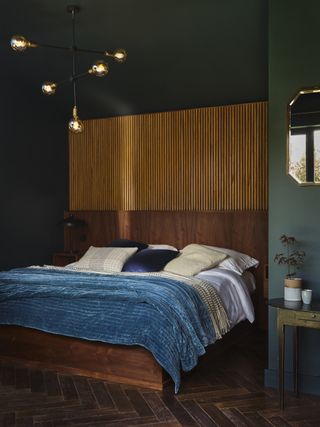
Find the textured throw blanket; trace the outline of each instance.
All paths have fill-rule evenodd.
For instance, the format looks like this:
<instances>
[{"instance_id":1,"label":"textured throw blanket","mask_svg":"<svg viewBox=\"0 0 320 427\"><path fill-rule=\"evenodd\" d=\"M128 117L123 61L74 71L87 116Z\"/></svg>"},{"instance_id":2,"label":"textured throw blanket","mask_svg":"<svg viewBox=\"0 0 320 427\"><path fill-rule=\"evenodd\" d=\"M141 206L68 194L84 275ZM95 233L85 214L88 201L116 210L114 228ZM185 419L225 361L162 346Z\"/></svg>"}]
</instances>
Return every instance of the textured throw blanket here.
<instances>
[{"instance_id":1,"label":"textured throw blanket","mask_svg":"<svg viewBox=\"0 0 320 427\"><path fill-rule=\"evenodd\" d=\"M196 279L183 280L157 274L141 275L105 275L44 268L25 268L0 273L0 324L25 326L53 333L116 344L140 345L151 351L158 362L173 378L176 393L180 385L180 369L187 371L192 369L196 364L199 356L205 353L205 347L215 341L228 327L226 316L218 297L213 302L209 297L210 292ZM206 295L204 302L201 295L204 291Z\"/></svg>"}]
</instances>

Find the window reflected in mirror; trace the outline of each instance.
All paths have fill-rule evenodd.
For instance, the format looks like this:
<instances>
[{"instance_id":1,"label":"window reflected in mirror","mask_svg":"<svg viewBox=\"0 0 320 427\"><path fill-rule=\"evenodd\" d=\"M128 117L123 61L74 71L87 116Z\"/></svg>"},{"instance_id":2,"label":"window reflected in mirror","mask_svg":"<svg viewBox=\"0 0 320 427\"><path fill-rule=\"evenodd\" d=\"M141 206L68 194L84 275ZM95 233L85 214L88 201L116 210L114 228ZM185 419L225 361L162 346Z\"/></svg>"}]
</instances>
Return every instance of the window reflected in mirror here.
<instances>
[{"instance_id":1,"label":"window reflected in mirror","mask_svg":"<svg viewBox=\"0 0 320 427\"><path fill-rule=\"evenodd\" d=\"M299 184L304 185L320 185L320 88L300 90L289 104L288 154L287 165L288 174Z\"/></svg>"}]
</instances>

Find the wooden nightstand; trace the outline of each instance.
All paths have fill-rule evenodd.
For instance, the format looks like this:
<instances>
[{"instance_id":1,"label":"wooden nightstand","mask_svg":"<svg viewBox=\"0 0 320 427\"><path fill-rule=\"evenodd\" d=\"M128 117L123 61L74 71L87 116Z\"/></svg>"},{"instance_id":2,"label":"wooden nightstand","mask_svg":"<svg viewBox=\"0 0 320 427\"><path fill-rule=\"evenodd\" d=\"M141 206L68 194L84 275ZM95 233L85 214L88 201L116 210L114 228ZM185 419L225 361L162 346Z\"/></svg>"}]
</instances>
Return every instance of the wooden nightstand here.
<instances>
[{"instance_id":1,"label":"wooden nightstand","mask_svg":"<svg viewBox=\"0 0 320 427\"><path fill-rule=\"evenodd\" d=\"M77 253L74 253L63 252L59 253L55 253L53 256L53 265L56 266L66 266L66 265L77 261L80 259L81 255Z\"/></svg>"},{"instance_id":2,"label":"wooden nightstand","mask_svg":"<svg viewBox=\"0 0 320 427\"><path fill-rule=\"evenodd\" d=\"M277 330L278 338L279 360L279 398L280 408L284 409L284 373L285 351L285 347L284 343L285 339L285 326L289 326L293 327L294 334L293 335L293 360L294 382L294 391L297 396L298 394L298 366L299 362L298 358L299 352L299 340L298 333L299 327L304 327L309 328L320 329L320 301L315 300L314 299L310 305L305 305L301 302L294 302L286 301L283 299L271 299L268 305L277 309Z\"/></svg>"}]
</instances>

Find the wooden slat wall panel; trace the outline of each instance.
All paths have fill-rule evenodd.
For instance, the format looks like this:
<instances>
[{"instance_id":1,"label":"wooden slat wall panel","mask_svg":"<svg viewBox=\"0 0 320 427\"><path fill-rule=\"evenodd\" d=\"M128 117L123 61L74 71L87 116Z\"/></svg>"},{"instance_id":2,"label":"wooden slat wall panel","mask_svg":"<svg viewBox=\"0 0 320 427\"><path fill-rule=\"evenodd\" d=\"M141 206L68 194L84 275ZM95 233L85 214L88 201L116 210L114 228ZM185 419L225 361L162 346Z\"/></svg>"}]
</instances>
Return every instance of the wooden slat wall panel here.
<instances>
[{"instance_id":1,"label":"wooden slat wall panel","mask_svg":"<svg viewBox=\"0 0 320 427\"><path fill-rule=\"evenodd\" d=\"M245 104L139 115L85 121L85 133L78 135L70 135L70 210L222 210L263 210L267 208L267 102Z\"/></svg>"}]
</instances>

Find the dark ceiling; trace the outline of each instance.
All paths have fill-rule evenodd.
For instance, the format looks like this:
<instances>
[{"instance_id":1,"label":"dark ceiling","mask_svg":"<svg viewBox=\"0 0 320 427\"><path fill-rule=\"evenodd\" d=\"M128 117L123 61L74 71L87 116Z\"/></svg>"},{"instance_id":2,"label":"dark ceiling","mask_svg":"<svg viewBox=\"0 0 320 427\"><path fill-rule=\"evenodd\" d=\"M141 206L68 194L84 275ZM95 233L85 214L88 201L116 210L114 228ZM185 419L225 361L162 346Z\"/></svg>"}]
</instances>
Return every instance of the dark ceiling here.
<instances>
[{"instance_id":1,"label":"dark ceiling","mask_svg":"<svg viewBox=\"0 0 320 427\"><path fill-rule=\"evenodd\" d=\"M262 100L267 99L267 0L163 0L159 1L145 0L77 0L76 4L80 6L81 11L77 16L77 43L79 47L103 50L124 47L128 53L127 63L120 64L110 61L110 74L104 78L89 77L80 81L79 90L80 118L106 117L111 116ZM71 46L71 18L65 7L73 2L62 0L2 0L0 23L0 52L2 60L1 78L15 84L15 90L23 96L34 94L33 98L42 103L44 108L50 103L58 117L70 117L72 107L72 89L70 84L61 87L53 98L40 95L42 82L46 80L59 81L69 77L71 69L71 59L68 52L42 49L30 49L20 54L12 51L8 45L12 34L22 34L35 42ZM79 58L79 72L86 71L94 60L101 58L94 54L81 54Z\"/></svg>"}]
</instances>

